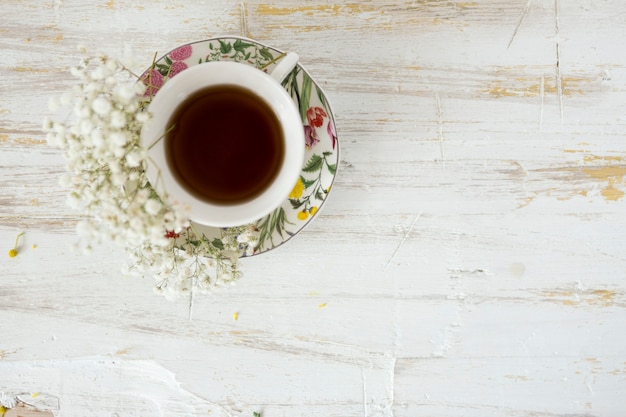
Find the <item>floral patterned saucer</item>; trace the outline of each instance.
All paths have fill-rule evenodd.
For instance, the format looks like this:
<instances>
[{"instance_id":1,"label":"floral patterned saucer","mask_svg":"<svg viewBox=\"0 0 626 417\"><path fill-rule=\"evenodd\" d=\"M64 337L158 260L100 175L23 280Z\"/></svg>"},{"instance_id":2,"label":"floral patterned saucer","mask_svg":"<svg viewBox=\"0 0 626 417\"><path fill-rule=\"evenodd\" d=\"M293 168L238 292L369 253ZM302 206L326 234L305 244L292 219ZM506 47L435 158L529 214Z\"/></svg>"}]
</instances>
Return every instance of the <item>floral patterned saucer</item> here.
<instances>
[{"instance_id":1,"label":"floral patterned saucer","mask_svg":"<svg viewBox=\"0 0 626 417\"><path fill-rule=\"evenodd\" d=\"M239 257L250 256L269 251L283 244L300 231L316 216L329 193L336 174L339 158L338 140L335 128L335 122L331 107L323 91L304 68L299 63L281 84L289 92L299 108L305 134L306 149L304 162L300 176L291 193L281 206L268 215L253 223L258 232L258 244L254 248L245 243L239 245ZM234 61L253 66L269 73L279 60L285 55L282 51L247 38L233 36L209 39L182 45L156 60L141 78L150 80L146 94L152 96L170 79L191 66L213 61ZM208 243L213 242L222 235L223 229L193 223L193 227Z\"/></svg>"}]
</instances>

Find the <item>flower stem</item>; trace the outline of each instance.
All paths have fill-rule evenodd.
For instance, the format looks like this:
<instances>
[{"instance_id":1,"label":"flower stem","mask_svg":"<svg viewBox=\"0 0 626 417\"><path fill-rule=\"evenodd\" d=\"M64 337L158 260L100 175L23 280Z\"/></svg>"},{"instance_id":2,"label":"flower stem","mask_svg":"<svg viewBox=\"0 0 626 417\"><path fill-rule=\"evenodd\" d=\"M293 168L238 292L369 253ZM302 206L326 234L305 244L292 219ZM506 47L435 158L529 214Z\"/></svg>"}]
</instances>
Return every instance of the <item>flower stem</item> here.
<instances>
[{"instance_id":1,"label":"flower stem","mask_svg":"<svg viewBox=\"0 0 626 417\"><path fill-rule=\"evenodd\" d=\"M18 251L17 250L19 242L20 237L25 233L23 232L22 232L18 234L16 238L14 248L10 250L9 251L8 253L9 257L13 258L13 257L17 256Z\"/></svg>"}]
</instances>

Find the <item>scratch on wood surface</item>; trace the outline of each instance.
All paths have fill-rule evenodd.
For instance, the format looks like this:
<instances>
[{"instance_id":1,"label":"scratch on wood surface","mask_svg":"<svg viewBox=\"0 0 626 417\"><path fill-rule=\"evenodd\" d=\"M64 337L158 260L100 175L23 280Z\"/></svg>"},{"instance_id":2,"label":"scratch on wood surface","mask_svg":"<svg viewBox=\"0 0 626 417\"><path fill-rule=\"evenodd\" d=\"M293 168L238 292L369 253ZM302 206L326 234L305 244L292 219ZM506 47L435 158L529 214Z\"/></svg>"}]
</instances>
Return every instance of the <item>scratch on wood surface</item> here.
<instances>
[{"instance_id":1,"label":"scratch on wood surface","mask_svg":"<svg viewBox=\"0 0 626 417\"><path fill-rule=\"evenodd\" d=\"M438 137L440 149L440 155L443 166L445 167L444 139L443 132L443 115L440 97L438 93L436 95L437 114L438 130Z\"/></svg>"},{"instance_id":2,"label":"scratch on wood surface","mask_svg":"<svg viewBox=\"0 0 626 417\"><path fill-rule=\"evenodd\" d=\"M363 401L363 416L366 417L368 416L367 402L367 387L366 382L365 369L361 367L362 375L362 381Z\"/></svg>"},{"instance_id":3,"label":"scratch on wood surface","mask_svg":"<svg viewBox=\"0 0 626 417\"><path fill-rule=\"evenodd\" d=\"M508 50L515 38L529 11L531 3L531 0L528 0L528 1L523 11L523 13L516 27L515 28L507 46Z\"/></svg>"},{"instance_id":4,"label":"scratch on wood surface","mask_svg":"<svg viewBox=\"0 0 626 417\"><path fill-rule=\"evenodd\" d=\"M193 313L194 297L194 293L195 283L192 283L191 288L189 294L188 314L188 318L189 322L191 322L193 318Z\"/></svg>"},{"instance_id":5,"label":"scratch on wood surface","mask_svg":"<svg viewBox=\"0 0 626 417\"><path fill-rule=\"evenodd\" d=\"M242 1L240 4L240 22L241 30L240 32L242 37L249 37L248 31L247 28L247 11L246 7L245 2Z\"/></svg>"},{"instance_id":6,"label":"scratch on wood surface","mask_svg":"<svg viewBox=\"0 0 626 417\"><path fill-rule=\"evenodd\" d=\"M559 0L554 0L555 16L555 29L556 51L556 72L557 90L557 94L559 102L559 107L561 123L563 123L564 119L563 100L563 84L562 79L560 57L561 54L560 49L560 21Z\"/></svg>"},{"instance_id":7,"label":"scratch on wood surface","mask_svg":"<svg viewBox=\"0 0 626 417\"><path fill-rule=\"evenodd\" d=\"M421 212L417 214L409 227L406 231L402 239L388 260L384 267L383 271L386 271L393 260L401 248L405 243L413 229L416 223L423 213Z\"/></svg>"},{"instance_id":8,"label":"scratch on wood surface","mask_svg":"<svg viewBox=\"0 0 626 417\"><path fill-rule=\"evenodd\" d=\"M386 413L384 414L393 417L393 408L395 401L395 377L396 365L397 361L396 357L393 357L390 364L389 377L390 375L389 388L388 405L385 409Z\"/></svg>"},{"instance_id":9,"label":"scratch on wood surface","mask_svg":"<svg viewBox=\"0 0 626 417\"><path fill-rule=\"evenodd\" d=\"M542 75L540 83L540 104L539 125L539 133L541 134L543 131L544 106L545 98L545 76Z\"/></svg>"}]
</instances>

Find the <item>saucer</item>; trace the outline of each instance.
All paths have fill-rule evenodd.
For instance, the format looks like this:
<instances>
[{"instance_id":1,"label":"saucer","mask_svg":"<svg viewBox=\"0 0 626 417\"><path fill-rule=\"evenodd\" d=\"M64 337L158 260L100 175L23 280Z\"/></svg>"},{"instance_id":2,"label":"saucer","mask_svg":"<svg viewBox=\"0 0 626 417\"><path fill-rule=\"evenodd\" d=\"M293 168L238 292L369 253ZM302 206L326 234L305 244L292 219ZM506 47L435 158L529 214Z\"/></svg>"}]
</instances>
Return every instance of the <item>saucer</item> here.
<instances>
[{"instance_id":1,"label":"saucer","mask_svg":"<svg viewBox=\"0 0 626 417\"><path fill-rule=\"evenodd\" d=\"M253 248L245 244L240 244L239 257L252 256L272 250L286 242L296 235L317 216L331 189L335 177L339 159L339 145L336 132L333 112L323 91L302 65L298 64L281 84L291 96L299 109L305 135L305 156L299 179L286 200L270 214L252 223L259 232L259 244ZM170 79L189 67L212 61L233 61L252 66L269 73L284 55L283 51L247 38L232 36L208 39L181 45L156 60L152 66L141 76L142 80L149 77L150 81L146 94L151 97ZM222 235L222 228L207 226L192 222L193 230L209 244Z\"/></svg>"}]
</instances>

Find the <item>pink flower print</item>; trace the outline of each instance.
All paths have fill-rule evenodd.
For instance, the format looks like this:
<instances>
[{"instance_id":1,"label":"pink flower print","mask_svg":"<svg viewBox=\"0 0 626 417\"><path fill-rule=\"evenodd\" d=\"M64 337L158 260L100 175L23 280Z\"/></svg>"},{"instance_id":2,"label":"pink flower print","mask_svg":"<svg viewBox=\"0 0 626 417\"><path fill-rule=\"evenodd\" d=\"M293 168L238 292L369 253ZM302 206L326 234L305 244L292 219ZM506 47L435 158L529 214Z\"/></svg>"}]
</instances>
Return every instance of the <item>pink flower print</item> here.
<instances>
[{"instance_id":1,"label":"pink flower print","mask_svg":"<svg viewBox=\"0 0 626 417\"><path fill-rule=\"evenodd\" d=\"M169 77L171 78L188 68L187 64L181 61L176 61L172 63L169 73Z\"/></svg>"},{"instance_id":2,"label":"pink flower print","mask_svg":"<svg viewBox=\"0 0 626 417\"><path fill-rule=\"evenodd\" d=\"M312 107L307 110L306 115L308 121L311 126L317 128L322 126L324 117L327 117L327 115L323 109L319 107Z\"/></svg>"},{"instance_id":3,"label":"pink flower print","mask_svg":"<svg viewBox=\"0 0 626 417\"><path fill-rule=\"evenodd\" d=\"M176 61L182 61L188 58L192 55L192 46L190 45L184 45L170 52L169 56L171 60Z\"/></svg>"},{"instance_id":4,"label":"pink flower print","mask_svg":"<svg viewBox=\"0 0 626 417\"><path fill-rule=\"evenodd\" d=\"M336 132L334 124L332 120L329 120L327 127L327 132L332 142L332 147L334 150L336 145L337 139Z\"/></svg>"},{"instance_id":5,"label":"pink flower print","mask_svg":"<svg viewBox=\"0 0 626 417\"><path fill-rule=\"evenodd\" d=\"M319 139L315 130L315 129L310 126L306 125L308 126L304 126L304 130L305 142L306 147L310 149L311 148L317 143L319 142Z\"/></svg>"},{"instance_id":6,"label":"pink flower print","mask_svg":"<svg viewBox=\"0 0 626 417\"><path fill-rule=\"evenodd\" d=\"M155 95L162 86L164 81L163 76L155 69L151 69L146 72L141 76L141 80L147 87L144 96L148 96L151 97Z\"/></svg>"}]
</instances>

